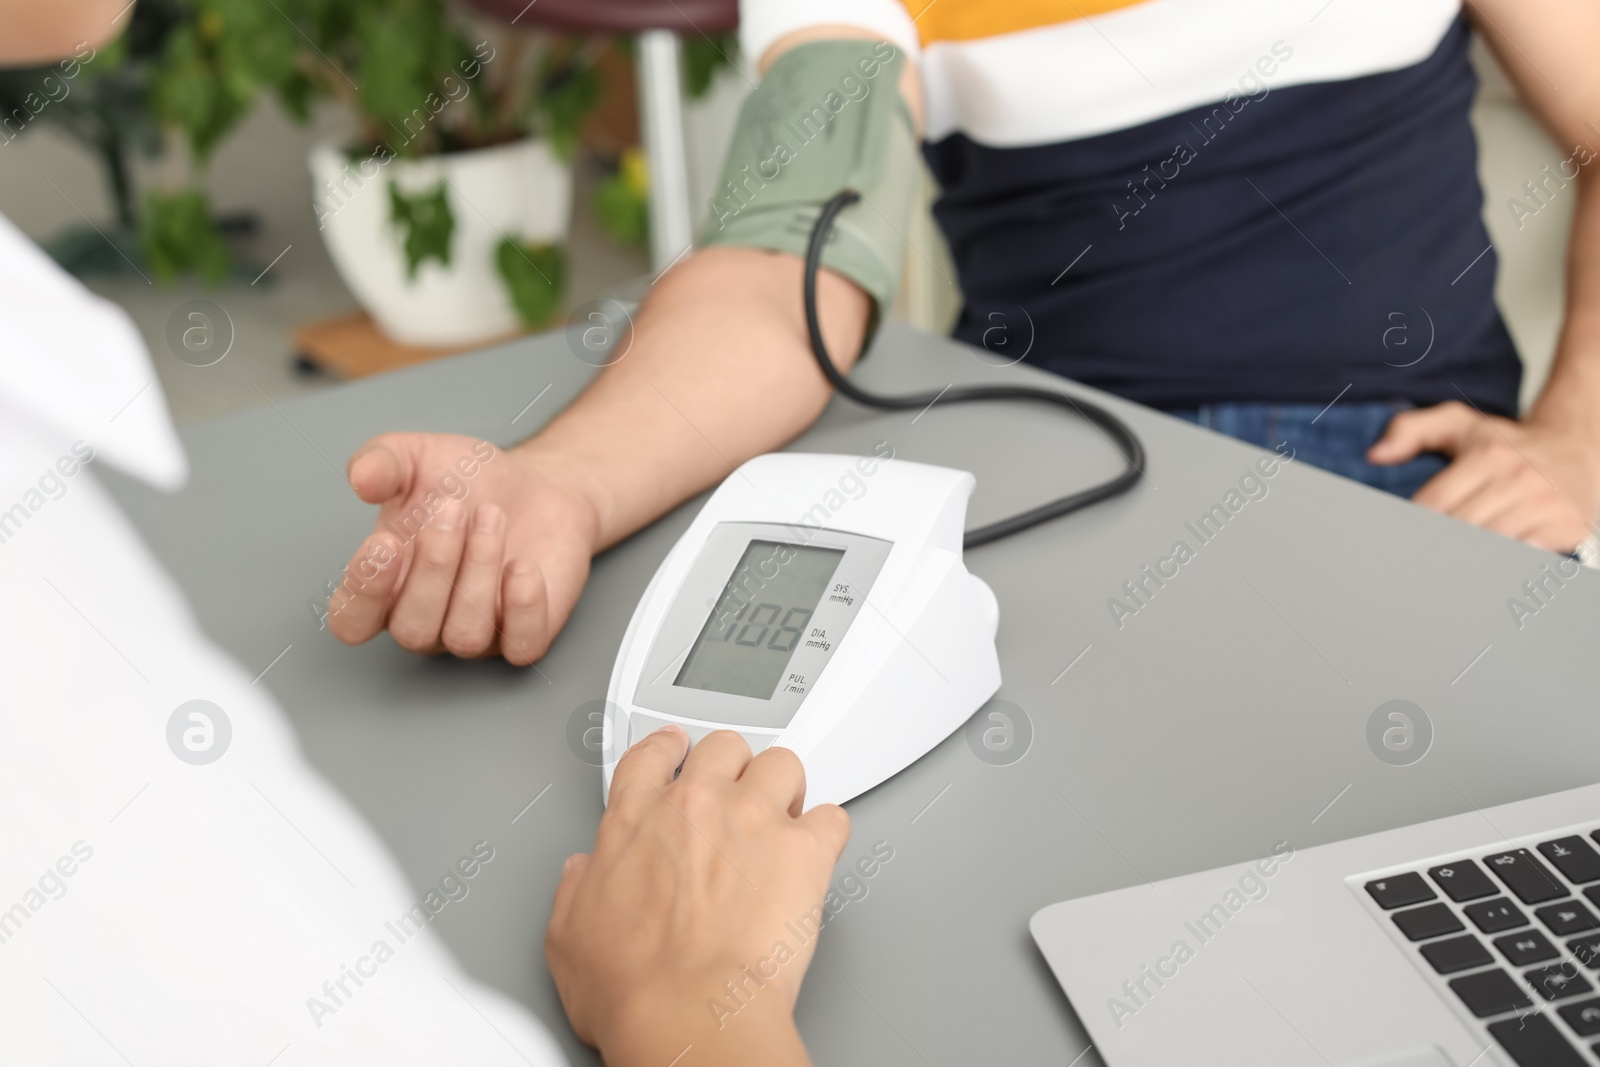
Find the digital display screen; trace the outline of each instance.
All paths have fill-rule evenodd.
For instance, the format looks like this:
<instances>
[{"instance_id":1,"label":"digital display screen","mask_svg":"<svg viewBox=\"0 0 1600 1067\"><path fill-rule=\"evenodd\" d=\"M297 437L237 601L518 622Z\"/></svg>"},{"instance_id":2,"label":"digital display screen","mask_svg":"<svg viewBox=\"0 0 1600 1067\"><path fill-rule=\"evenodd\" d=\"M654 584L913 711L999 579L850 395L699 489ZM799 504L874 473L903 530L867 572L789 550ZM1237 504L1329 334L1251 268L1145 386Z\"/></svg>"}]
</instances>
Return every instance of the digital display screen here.
<instances>
[{"instance_id":1,"label":"digital display screen","mask_svg":"<svg viewBox=\"0 0 1600 1067\"><path fill-rule=\"evenodd\" d=\"M766 700L771 700L795 651L805 637L808 622L819 605L845 550L794 545L768 540L751 540L696 640L674 685Z\"/></svg>"}]
</instances>

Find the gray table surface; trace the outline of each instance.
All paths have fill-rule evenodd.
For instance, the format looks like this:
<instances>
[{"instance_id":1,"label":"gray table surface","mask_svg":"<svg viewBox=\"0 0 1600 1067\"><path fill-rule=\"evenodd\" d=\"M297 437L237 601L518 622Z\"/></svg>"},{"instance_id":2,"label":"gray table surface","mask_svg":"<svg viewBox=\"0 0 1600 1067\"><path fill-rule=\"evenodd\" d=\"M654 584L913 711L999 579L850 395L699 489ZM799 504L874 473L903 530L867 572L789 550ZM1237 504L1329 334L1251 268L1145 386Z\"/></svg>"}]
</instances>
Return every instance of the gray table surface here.
<instances>
[{"instance_id":1,"label":"gray table surface","mask_svg":"<svg viewBox=\"0 0 1600 1067\"><path fill-rule=\"evenodd\" d=\"M1519 628L1507 605L1552 557L1297 463L1283 469L1205 546L1184 526L1226 495L1264 452L1127 403L1111 402L1148 445L1147 479L1127 496L970 553L967 563L998 595L1002 698L1021 709L1034 735L1024 758L1003 767L981 761L960 732L901 775L848 805L855 824L846 863L887 841L895 856L829 926L799 1002L800 1028L817 1064L1033 1064L1098 1064L1083 1030L1032 944L1025 924L1035 909L1058 900L1261 856L1279 839L1303 847L1600 780L1600 723L1591 698L1600 679L1600 580L1585 572ZM205 629L253 673L292 646L262 680L287 710L312 761L362 810L421 887L480 837L497 847L496 863L436 925L471 972L526 1004L564 1040L576 1063L593 1062L567 1029L543 962L542 936L562 857L589 846L601 812L599 771L568 748L569 721L581 706L604 695L616 647L644 584L700 504L694 501L598 559L581 605L538 670L410 656L385 637L352 650L321 631L310 609L373 521L341 476L345 459L367 436L393 429L456 431L510 444L567 404L592 373L558 332L189 427L183 434L195 474L184 493L164 497L113 475L107 480L191 600ZM1121 460L1097 431L1046 407L971 405L883 415L837 401L795 449L865 454L887 439L899 457L968 469L978 477L969 526L1115 473ZM971 381L1054 380L1024 367L994 367L956 343L890 326L858 373L863 384L897 391ZM1376 759L1365 738L1370 714L1394 697L1421 705L1436 733L1427 757L1403 768ZM1194 558L1119 630L1106 603L1181 538L1197 549Z\"/></svg>"}]
</instances>

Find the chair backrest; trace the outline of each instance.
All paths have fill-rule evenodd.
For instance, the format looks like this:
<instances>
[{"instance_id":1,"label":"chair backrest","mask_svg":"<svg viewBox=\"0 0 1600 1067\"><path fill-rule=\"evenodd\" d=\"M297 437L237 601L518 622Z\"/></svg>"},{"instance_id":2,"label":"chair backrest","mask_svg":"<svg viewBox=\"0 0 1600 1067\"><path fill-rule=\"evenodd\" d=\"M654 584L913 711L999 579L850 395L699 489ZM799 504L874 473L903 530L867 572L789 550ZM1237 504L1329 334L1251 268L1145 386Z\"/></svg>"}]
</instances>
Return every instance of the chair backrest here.
<instances>
[{"instance_id":1,"label":"chair backrest","mask_svg":"<svg viewBox=\"0 0 1600 1067\"><path fill-rule=\"evenodd\" d=\"M471 6L503 22L583 33L604 32L635 33L651 30L668 30L682 36L723 33L738 25L738 0L531 0L466 0Z\"/></svg>"}]
</instances>

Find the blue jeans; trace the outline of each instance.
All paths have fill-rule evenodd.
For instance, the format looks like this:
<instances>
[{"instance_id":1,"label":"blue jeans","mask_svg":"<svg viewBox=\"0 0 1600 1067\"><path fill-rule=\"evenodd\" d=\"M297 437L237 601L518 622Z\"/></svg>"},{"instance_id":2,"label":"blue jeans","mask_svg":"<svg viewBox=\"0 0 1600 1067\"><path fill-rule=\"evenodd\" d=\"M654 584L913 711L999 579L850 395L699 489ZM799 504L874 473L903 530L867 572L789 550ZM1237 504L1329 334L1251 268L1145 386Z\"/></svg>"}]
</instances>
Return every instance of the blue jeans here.
<instances>
[{"instance_id":1,"label":"blue jeans","mask_svg":"<svg viewBox=\"0 0 1600 1067\"><path fill-rule=\"evenodd\" d=\"M1365 461L1365 451L1380 438L1394 414L1415 407L1407 401L1339 402L1330 407L1311 404L1227 403L1204 405L1196 409L1169 411L1173 416L1271 450L1283 442L1293 449L1295 459L1407 498L1447 465L1449 459L1437 453L1425 453L1399 466L1376 466Z\"/></svg>"}]
</instances>

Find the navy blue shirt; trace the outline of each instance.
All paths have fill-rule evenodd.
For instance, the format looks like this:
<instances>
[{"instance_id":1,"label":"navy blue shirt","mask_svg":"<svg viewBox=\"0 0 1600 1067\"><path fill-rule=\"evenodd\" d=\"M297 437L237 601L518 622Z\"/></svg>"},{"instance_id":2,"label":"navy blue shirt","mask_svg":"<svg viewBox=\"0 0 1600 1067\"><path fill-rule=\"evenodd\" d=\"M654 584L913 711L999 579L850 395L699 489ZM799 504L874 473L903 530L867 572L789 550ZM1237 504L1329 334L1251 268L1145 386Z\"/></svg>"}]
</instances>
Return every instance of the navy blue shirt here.
<instances>
[{"instance_id":1,"label":"navy blue shirt","mask_svg":"<svg viewBox=\"0 0 1600 1067\"><path fill-rule=\"evenodd\" d=\"M954 335L1035 365L1155 407L1180 408L1225 401L1314 402L1403 399L1423 405L1463 398L1492 413L1515 414L1521 367L1493 298L1496 256L1481 218L1476 142L1468 116L1478 81L1467 57L1471 31L1459 19L1427 60L1403 69L1342 80L1269 89L1100 135L1046 145L993 148L956 131L924 148L942 191L934 212L949 241L966 302Z\"/></svg>"}]
</instances>

